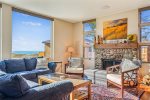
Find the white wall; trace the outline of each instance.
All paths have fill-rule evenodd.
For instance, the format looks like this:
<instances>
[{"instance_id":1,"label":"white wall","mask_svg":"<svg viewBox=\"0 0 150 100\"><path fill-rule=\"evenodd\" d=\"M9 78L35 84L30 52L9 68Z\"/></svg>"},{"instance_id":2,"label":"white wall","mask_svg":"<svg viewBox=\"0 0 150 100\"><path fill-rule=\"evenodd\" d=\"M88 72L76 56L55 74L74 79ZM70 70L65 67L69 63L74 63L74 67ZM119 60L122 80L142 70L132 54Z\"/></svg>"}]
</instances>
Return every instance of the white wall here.
<instances>
[{"instance_id":1,"label":"white wall","mask_svg":"<svg viewBox=\"0 0 150 100\"><path fill-rule=\"evenodd\" d=\"M98 32L95 32L99 35L104 36L102 35L103 33L103 22L108 21L115 20L123 18L128 18L128 26L127 31L128 29L128 34L138 34L138 10L133 10L125 12L124 12L108 16L102 17L97 17L96 20L96 27L97 25L96 31Z\"/></svg>"},{"instance_id":2,"label":"white wall","mask_svg":"<svg viewBox=\"0 0 150 100\"><path fill-rule=\"evenodd\" d=\"M6 4L2 4L1 17L1 47L2 47L1 51L2 49L1 54L2 52L1 57L3 59L7 59L11 57L12 42L12 34L11 36L12 32L12 10L11 6L10 6Z\"/></svg>"},{"instance_id":3,"label":"white wall","mask_svg":"<svg viewBox=\"0 0 150 100\"><path fill-rule=\"evenodd\" d=\"M72 46L73 44L73 24L68 22L57 19L55 19L54 22L54 60L59 61L63 61L63 64L66 63L68 56L66 50L68 46ZM56 67L59 69L56 69L60 71L60 66ZM64 67L63 70L64 72Z\"/></svg>"},{"instance_id":4,"label":"white wall","mask_svg":"<svg viewBox=\"0 0 150 100\"><path fill-rule=\"evenodd\" d=\"M83 57L83 26L82 22L77 23L73 24L73 43L75 50L75 56L79 57Z\"/></svg>"}]
</instances>

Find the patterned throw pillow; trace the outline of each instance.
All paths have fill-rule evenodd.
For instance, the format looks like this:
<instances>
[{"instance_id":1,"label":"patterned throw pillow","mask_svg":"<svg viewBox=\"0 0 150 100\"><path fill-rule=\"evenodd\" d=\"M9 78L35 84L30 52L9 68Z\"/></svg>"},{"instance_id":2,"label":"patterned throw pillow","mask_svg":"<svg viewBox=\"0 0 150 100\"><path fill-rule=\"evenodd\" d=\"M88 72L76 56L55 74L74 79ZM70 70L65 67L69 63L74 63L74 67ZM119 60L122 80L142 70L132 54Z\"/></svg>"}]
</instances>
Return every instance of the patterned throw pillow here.
<instances>
[{"instance_id":1,"label":"patterned throw pillow","mask_svg":"<svg viewBox=\"0 0 150 100\"><path fill-rule=\"evenodd\" d=\"M45 58L38 58L37 61L37 68L47 68L48 67L48 63L49 61Z\"/></svg>"},{"instance_id":2,"label":"patterned throw pillow","mask_svg":"<svg viewBox=\"0 0 150 100\"><path fill-rule=\"evenodd\" d=\"M134 62L128 59L123 59L122 63L121 64L121 71L123 72L131 70L139 67L139 66L134 63L132 63Z\"/></svg>"}]
</instances>

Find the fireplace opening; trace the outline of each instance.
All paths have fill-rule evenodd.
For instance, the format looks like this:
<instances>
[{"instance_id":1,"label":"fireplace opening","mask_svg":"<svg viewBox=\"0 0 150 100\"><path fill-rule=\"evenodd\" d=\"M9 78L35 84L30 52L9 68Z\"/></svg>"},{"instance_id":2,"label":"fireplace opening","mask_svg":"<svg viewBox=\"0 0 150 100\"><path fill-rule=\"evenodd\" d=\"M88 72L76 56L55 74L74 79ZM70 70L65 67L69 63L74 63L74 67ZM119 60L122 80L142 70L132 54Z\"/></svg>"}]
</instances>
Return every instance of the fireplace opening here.
<instances>
[{"instance_id":1,"label":"fireplace opening","mask_svg":"<svg viewBox=\"0 0 150 100\"><path fill-rule=\"evenodd\" d=\"M108 59L102 59L102 69L105 70L106 70L107 67L112 67L110 66L116 65L121 63L121 60Z\"/></svg>"}]
</instances>

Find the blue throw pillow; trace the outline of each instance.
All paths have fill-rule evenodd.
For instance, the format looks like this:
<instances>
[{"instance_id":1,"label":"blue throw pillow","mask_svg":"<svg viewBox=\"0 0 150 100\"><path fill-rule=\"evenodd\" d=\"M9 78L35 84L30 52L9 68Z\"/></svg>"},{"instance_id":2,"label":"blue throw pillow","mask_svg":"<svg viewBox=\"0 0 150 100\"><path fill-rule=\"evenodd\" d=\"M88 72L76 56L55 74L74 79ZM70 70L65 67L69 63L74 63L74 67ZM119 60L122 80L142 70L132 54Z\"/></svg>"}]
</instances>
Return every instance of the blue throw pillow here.
<instances>
[{"instance_id":1,"label":"blue throw pillow","mask_svg":"<svg viewBox=\"0 0 150 100\"><path fill-rule=\"evenodd\" d=\"M25 61L26 70L29 71L34 70L36 67L37 63L37 59L36 58L26 59L25 57L24 61Z\"/></svg>"},{"instance_id":2,"label":"blue throw pillow","mask_svg":"<svg viewBox=\"0 0 150 100\"><path fill-rule=\"evenodd\" d=\"M4 60L4 61L6 65L6 72L9 73L13 73L22 71L26 71L26 69L24 59L11 59L9 60Z\"/></svg>"},{"instance_id":3,"label":"blue throw pillow","mask_svg":"<svg viewBox=\"0 0 150 100\"><path fill-rule=\"evenodd\" d=\"M4 71L5 73L6 71L6 66L4 61L0 61L0 70Z\"/></svg>"},{"instance_id":4,"label":"blue throw pillow","mask_svg":"<svg viewBox=\"0 0 150 100\"><path fill-rule=\"evenodd\" d=\"M26 81L22 76L13 74L7 74L5 75L0 77L0 92L6 96L11 97L18 97L22 96L27 93L30 88L30 87L27 83Z\"/></svg>"},{"instance_id":5,"label":"blue throw pillow","mask_svg":"<svg viewBox=\"0 0 150 100\"><path fill-rule=\"evenodd\" d=\"M49 62L48 64L48 68L53 72L51 73L54 73L57 66L57 64L53 62Z\"/></svg>"},{"instance_id":6,"label":"blue throw pillow","mask_svg":"<svg viewBox=\"0 0 150 100\"><path fill-rule=\"evenodd\" d=\"M6 74L6 73L0 70L0 76L2 76Z\"/></svg>"}]
</instances>

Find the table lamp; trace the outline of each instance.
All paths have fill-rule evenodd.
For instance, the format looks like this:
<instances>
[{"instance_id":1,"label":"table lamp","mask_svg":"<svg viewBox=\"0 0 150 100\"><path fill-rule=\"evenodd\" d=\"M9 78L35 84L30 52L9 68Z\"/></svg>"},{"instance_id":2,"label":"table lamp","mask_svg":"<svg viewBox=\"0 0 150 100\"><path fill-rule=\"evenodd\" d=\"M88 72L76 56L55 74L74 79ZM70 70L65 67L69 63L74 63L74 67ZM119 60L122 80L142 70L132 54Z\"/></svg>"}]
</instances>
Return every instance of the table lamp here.
<instances>
[{"instance_id":1,"label":"table lamp","mask_svg":"<svg viewBox=\"0 0 150 100\"><path fill-rule=\"evenodd\" d=\"M67 48L67 52L71 53L70 54L70 60L74 51L74 48L70 46L70 47Z\"/></svg>"}]
</instances>

